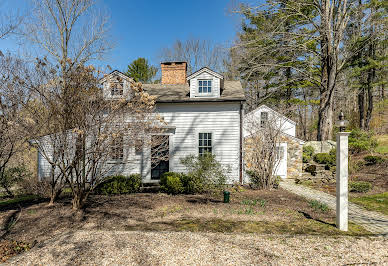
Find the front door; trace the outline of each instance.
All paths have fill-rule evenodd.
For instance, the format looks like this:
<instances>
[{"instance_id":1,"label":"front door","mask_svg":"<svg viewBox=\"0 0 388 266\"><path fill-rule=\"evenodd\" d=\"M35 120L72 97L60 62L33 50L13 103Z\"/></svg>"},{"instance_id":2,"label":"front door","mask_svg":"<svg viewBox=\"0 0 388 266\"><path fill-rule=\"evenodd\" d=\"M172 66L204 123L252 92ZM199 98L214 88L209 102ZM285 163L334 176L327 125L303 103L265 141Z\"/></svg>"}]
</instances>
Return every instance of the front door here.
<instances>
[{"instance_id":1,"label":"front door","mask_svg":"<svg viewBox=\"0 0 388 266\"><path fill-rule=\"evenodd\" d=\"M163 136L158 135L156 136L152 136L151 159L151 179L155 180L159 180L162 174L169 171L169 136L167 136L163 135Z\"/></svg>"}]
</instances>

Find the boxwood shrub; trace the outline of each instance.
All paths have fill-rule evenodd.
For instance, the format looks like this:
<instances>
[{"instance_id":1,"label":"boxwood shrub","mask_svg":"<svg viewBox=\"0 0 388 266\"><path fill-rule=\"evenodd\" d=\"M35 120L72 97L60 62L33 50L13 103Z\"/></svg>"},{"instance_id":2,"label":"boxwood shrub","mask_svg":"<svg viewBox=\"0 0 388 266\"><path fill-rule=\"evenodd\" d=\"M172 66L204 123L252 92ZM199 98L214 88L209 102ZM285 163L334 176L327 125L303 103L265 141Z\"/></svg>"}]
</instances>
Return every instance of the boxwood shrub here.
<instances>
[{"instance_id":1,"label":"boxwood shrub","mask_svg":"<svg viewBox=\"0 0 388 266\"><path fill-rule=\"evenodd\" d=\"M161 176L160 181L160 185L161 191L170 194L176 195L184 192L184 188L181 179L181 173L170 172L166 172Z\"/></svg>"},{"instance_id":2,"label":"boxwood shrub","mask_svg":"<svg viewBox=\"0 0 388 266\"><path fill-rule=\"evenodd\" d=\"M357 182L350 182L349 184L349 188L350 192L362 193L366 193L367 192L372 188L372 184L368 182L359 181Z\"/></svg>"},{"instance_id":3,"label":"boxwood shrub","mask_svg":"<svg viewBox=\"0 0 388 266\"><path fill-rule=\"evenodd\" d=\"M384 162L385 160L385 159L379 156L378 156L368 155L370 156L366 156L363 158L367 165L372 165Z\"/></svg>"},{"instance_id":4,"label":"boxwood shrub","mask_svg":"<svg viewBox=\"0 0 388 266\"><path fill-rule=\"evenodd\" d=\"M141 178L140 174L133 174L129 176L124 176L120 175L108 177L105 181L98 185L95 189L95 193L100 194L106 195L123 194L135 193L140 191L141 183Z\"/></svg>"},{"instance_id":5,"label":"boxwood shrub","mask_svg":"<svg viewBox=\"0 0 388 266\"><path fill-rule=\"evenodd\" d=\"M313 158L315 162L319 163L320 164L324 164L330 166L335 165L335 154L334 156L328 153L316 153Z\"/></svg>"}]
</instances>

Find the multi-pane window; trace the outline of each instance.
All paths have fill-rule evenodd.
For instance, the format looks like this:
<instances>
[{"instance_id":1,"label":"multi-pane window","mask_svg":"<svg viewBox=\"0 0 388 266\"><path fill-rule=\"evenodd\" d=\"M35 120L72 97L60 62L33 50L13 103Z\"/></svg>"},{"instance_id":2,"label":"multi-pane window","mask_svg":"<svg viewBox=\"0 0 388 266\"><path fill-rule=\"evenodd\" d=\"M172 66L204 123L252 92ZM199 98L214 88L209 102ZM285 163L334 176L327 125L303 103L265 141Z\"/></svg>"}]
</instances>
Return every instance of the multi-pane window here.
<instances>
[{"instance_id":1,"label":"multi-pane window","mask_svg":"<svg viewBox=\"0 0 388 266\"><path fill-rule=\"evenodd\" d=\"M275 149L275 155L277 160L280 160L284 158L285 154L285 150L283 146L276 146Z\"/></svg>"},{"instance_id":2,"label":"multi-pane window","mask_svg":"<svg viewBox=\"0 0 388 266\"><path fill-rule=\"evenodd\" d=\"M212 133L199 133L199 155L201 156L207 153L212 153Z\"/></svg>"},{"instance_id":3,"label":"multi-pane window","mask_svg":"<svg viewBox=\"0 0 388 266\"><path fill-rule=\"evenodd\" d=\"M121 82L113 82L115 83L111 84L111 96L119 96L123 95L123 83Z\"/></svg>"},{"instance_id":4,"label":"multi-pane window","mask_svg":"<svg viewBox=\"0 0 388 266\"><path fill-rule=\"evenodd\" d=\"M261 112L260 115L260 125L262 128L265 127L268 122L268 112Z\"/></svg>"},{"instance_id":5,"label":"multi-pane window","mask_svg":"<svg viewBox=\"0 0 388 266\"><path fill-rule=\"evenodd\" d=\"M114 160L122 160L123 158L123 136L117 136L119 137L115 137L112 141L111 148L111 159Z\"/></svg>"},{"instance_id":6,"label":"multi-pane window","mask_svg":"<svg viewBox=\"0 0 388 266\"><path fill-rule=\"evenodd\" d=\"M212 81L210 80L199 80L198 83L199 93L211 93L212 89Z\"/></svg>"}]
</instances>

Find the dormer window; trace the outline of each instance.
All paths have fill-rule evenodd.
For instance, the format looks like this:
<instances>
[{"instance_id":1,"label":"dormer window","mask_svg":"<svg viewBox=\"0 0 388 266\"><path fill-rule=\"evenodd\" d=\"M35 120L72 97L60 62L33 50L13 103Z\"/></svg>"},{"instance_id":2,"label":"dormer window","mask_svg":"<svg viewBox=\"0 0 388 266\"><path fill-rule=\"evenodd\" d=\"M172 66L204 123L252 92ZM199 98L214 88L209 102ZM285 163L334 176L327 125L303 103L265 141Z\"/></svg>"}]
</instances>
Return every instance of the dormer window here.
<instances>
[{"instance_id":1,"label":"dormer window","mask_svg":"<svg viewBox=\"0 0 388 266\"><path fill-rule=\"evenodd\" d=\"M212 92L212 80L198 80L198 92L201 94L208 94Z\"/></svg>"},{"instance_id":2,"label":"dormer window","mask_svg":"<svg viewBox=\"0 0 388 266\"><path fill-rule=\"evenodd\" d=\"M111 96L122 96L123 94L123 83L121 82L115 82L111 84Z\"/></svg>"}]
</instances>

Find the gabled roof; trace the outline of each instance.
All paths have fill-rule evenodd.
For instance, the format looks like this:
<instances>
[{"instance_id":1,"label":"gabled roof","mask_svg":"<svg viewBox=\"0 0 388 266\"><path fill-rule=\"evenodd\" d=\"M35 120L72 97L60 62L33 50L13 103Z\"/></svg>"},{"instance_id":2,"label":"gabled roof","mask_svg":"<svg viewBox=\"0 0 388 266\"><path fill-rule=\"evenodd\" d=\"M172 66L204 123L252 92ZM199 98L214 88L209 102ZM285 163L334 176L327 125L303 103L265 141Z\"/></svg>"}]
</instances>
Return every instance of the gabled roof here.
<instances>
[{"instance_id":1,"label":"gabled roof","mask_svg":"<svg viewBox=\"0 0 388 266\"><path fill-rule=\"evenodd\" d=\"M134 81L133 79L125 75L125 74L118 70L115 70L110 73L106 75L98 81L101 83L105 82L108 77L111 76L115 75L127 80L128 81Z\"/></svg>"},{"instance_id":2,"label":"gabled roof","mask_svg":"<svg viewBox=\"0 0 388 266\"><path fill-rule=\"evenodd\" d=\"M207 67L204 67L202 68L188 76L186 79L189 80L193 78L198 75L199 75L204 72L206 72L221 79L225 78L220 74L214 71Z\"/></svg>"},{"instance_id":3,"label":"gabled roof","mask_svg":"<svg viewBox=\"0 0 388 266\"><path fill-rule=\"evenodd\" d=\"M245 101L245 97L243 89L241 85L240 81L224 81L224 85L219 98L190 98L190 88L188 84L143 84L143 89L152 96L156 96L156 102L206 102L213 101L217 102L230 101Z\"/></svg>"},{"instance_id":4,"label":"gabled roof","mask_svg":"<svg viewBox=\"0 0 388 266\"><path fill-rule=\"evenodd\" d=\"M261 109L266 108L270 110L278 116L283 118L289 122L295 125L296 125L296 122L292 120L280 113L271 108L266 105L263 104L261 105L252 111L248 113L247 114L247 115L256 113L257 111Z\"/></svg>"}]
</instances>

